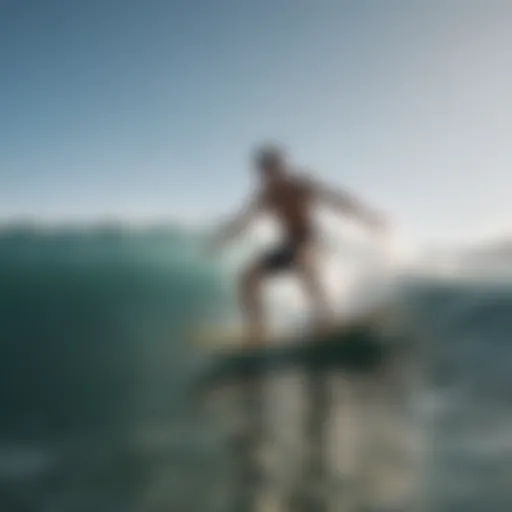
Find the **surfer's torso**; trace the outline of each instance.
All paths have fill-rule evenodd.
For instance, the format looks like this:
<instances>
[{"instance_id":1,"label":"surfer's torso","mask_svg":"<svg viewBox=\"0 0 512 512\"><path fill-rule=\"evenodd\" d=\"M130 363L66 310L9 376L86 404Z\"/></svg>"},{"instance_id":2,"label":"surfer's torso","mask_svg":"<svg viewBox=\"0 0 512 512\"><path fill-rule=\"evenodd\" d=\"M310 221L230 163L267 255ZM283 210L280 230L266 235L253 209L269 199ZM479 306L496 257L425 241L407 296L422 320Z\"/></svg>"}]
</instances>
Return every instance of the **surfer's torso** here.
<instances>
[{"instance_id":1,"label":"surfer's torso","mask_svg":"<svg viewBox=\"0 0 512 512\"><path fill-rule=\"evenodd\" d=\"M314 194L306 179L299 176L287 176L264 187L261 192L262 200L265 210L274 216L284 231L286 236L291 239L302 238L311 234L313 230L312 219L312 212L314 200Z\"/></svg>"}]
</instances>

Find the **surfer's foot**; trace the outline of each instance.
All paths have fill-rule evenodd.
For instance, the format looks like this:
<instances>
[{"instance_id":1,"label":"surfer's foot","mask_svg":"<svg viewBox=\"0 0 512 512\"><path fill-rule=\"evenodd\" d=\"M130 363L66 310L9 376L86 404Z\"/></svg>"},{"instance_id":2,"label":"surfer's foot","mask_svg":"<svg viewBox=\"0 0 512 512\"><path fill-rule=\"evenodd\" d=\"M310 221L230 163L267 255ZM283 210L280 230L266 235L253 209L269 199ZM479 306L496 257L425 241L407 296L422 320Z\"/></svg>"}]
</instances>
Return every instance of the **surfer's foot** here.
<instances>
[{"instance_id":1,"label":"surfer's foot","mask_svg":"<svg viewBox=\"0 0 512 512\"><path fill-rule=\"evenodd\" d=\"M264 326L252 326L246 327L245 336L245 345L248 347L255 347L263 345L266 337L266 332Z\"/></svg>"},{"instance_id":2,"label":"surfer's foot","mask_svg":"<svg viewBox=\"0 0 512 512\"><path fill-rule=\"evenodd\" d=\"M333 314L321 313L323 314L317 315L313 322L313 329L320 334L326 333L333 329L337 325L339 325L339 320L335 318Z\"/></svg>"}]
</instances>

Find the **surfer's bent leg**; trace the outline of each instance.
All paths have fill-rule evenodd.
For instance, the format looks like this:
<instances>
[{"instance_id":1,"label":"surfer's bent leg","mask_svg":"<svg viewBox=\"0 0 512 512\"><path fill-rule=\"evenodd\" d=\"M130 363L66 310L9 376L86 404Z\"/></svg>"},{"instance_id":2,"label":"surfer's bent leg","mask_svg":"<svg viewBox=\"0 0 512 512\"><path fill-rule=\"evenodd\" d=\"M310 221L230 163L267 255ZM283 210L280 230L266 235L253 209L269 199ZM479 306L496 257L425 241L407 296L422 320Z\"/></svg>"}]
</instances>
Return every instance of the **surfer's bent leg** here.
<instances>
[{"instance_id":1,"label":"surfer's bent leg","mask_svg":"<svg viewBox=\"0 0 512 512\"><path fill-rule=\"evenodd\" d=\"M264 337L264 323L261 292L261 286L266 274L265 270L258 262L248 268L243 274L240 280L240 302L247 338L252 341L261 341Z\"/></svg>"},{"instance_id":2,"label":"surfer's bent leg","mask_svg":"<svg viewBox=\"0 0 512 512\"><path fill-rule=\"evenodd\" d=\"M284 245L273 250L266 254L259 260L248 268L242 275L240 282L240 302L248 339L252 342L261 342L265 339L266 333L266 324L263 312L262 297L262 285L265 279L280 271L290 267L294 259L294 254L288 245Z\"/></svg>"},{"instance_id":3,"label":"surfer's bent leg","mask_svg":"<svg viewBox=\"0 0 512 512\"><path fill-rule=\"evenodd\" d=\"M320 327L328 327L333 320L333 312L329 302L327 292L321 281L319 270L316 259L315 248L311 243L302 248L298 256L298 270L301 281L306 293L312 304L315 316L315 323Z\"/></svg>"}]
</instances>

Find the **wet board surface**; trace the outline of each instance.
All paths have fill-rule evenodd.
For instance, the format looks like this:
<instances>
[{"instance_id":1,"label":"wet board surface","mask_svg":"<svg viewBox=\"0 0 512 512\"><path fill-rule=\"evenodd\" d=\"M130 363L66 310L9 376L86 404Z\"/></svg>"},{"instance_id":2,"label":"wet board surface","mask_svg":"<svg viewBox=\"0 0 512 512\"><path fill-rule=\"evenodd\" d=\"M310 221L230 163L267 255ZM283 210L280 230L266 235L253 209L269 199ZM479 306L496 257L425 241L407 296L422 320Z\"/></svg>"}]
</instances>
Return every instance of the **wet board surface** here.
<instances>
[{"instance_id":1,"label":"wet board surface","mask_svg":"<svg viewBox=\"0 0 512 512\"><path fill-rule=\"evenodd\" d=\"M307 339L326 339L337 338L344 333L353 329L352 325L332 324L327 327L310 327L292 330L269 333L268 335L260 339L252 338L245 333L242 327L236 326L207 326L202 328L192 335L192 339L194 344L210 351L223 351L227 349L240 349L258 346L270 347L278 345L293 343L297 344L303 342Z\"/></svg>"},{"instance_id":2,"label":"wet board surface","mask_svg":"<svg viewBox=\"0 0 512 512\"><path fill-rule=\"evenodd\" d=\"M211 352L210 366L203 376L210 383L233 379L248 378L293 366L313 370L344 369L348 371L372 371L378 367L389 350L383 337L373 327L366 325L353 326L334 327L324 330L303 330L288 336L288 343L281 343L283 338L269 340L270 344L249 345L243 346L240 337L230 338L230 343L218 345Z\"/></svg>"}]
</instances>

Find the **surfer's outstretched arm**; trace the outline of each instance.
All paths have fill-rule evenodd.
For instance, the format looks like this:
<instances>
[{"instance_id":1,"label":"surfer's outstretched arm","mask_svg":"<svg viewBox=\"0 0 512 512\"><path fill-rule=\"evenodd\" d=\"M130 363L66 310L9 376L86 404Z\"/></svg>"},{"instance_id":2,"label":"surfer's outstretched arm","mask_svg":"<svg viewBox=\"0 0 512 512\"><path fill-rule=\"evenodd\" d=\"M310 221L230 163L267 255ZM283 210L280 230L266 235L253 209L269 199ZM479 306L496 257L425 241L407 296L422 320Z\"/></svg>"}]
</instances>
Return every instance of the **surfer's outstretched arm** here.
<instances>
[{"instance_id":1,"label":"surfer's outstretched arm","mask_svg":"<svg viewBox=\"0 0 512 512\"><path fill-rule=\"evenodd\" d=\"M262 211L263 203L260 197L253 197L248 203L248 204L222 226L214 236L212 241L215 248L218 248L241 234L255 217Z\"/></svg>"},{"instance_id":2,"label":"surfer's outstretched arm","mask_svg":"<svg viewBox=\"0 0 512 512\"><path fill-rule=\"evenodd\" d=\"M317 198L323 203L332 207L346 215L351 215L374 229L382 229L386 223L381 213L368 206L346 190L336 189L316 181L308 180L309 186Z\"/></svg>"}]
</instances>

